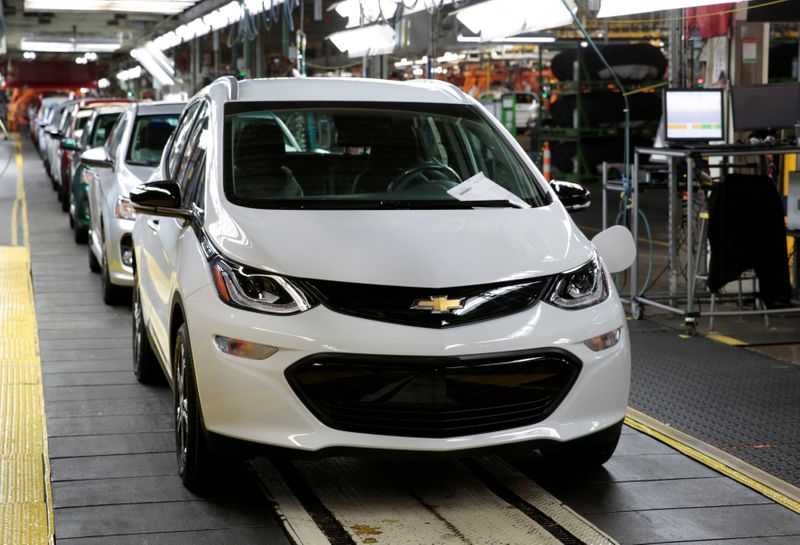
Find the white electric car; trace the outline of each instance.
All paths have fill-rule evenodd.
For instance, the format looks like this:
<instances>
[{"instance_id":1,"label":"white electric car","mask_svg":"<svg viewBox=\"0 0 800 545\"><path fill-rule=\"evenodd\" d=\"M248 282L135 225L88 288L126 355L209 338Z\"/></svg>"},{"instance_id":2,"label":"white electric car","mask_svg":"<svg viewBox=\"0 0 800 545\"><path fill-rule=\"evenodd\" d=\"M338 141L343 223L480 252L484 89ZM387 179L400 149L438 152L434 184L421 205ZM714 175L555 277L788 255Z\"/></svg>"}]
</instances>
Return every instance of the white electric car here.
<instances>
[{"instance_id":1,"label":"white electric car","mask_svg":"<svg viewBox=\"0 0 800 545\"><path fill-rule=\"evenodd\" d=\"M158 165L165 146L178 121L185 103L165 102L132 104L119 116L103 146L88 150L81 155L81 163L88 167L84 173L88 186L90 226L89 231L89 266L92 272L102 272L102 290L104 302L112 305L121 299L122 290L133 285L133 255L131 234L136 215L127 196L131 189L146 180Z\"/></svg>"},{"instance_id":2,"label":"white electric car","mask_svg":"<svg viewBox=\"0 0 800 545\"><path fill-rule=\"evenodd\" d=\"M349 448L453 454L482 448L525 447L579 463L603 463L612 453L619 437L629 390L630 352L624 312L608 273L629 267L635 250L629 231L617 226L588 241L516 141L474 100L449 84L434 81L400 82L348 79L280 79L237 82L229 77L212 83L190 101L151 181L130 192L135 210L134 371L141 382L156 380L163 370L174 391L177 454L181 478L190 487L202 483L217 447L280 447L325 453ZM298 147L288 146L282 125L291 130Z\"/></svg>"}]
</instances>

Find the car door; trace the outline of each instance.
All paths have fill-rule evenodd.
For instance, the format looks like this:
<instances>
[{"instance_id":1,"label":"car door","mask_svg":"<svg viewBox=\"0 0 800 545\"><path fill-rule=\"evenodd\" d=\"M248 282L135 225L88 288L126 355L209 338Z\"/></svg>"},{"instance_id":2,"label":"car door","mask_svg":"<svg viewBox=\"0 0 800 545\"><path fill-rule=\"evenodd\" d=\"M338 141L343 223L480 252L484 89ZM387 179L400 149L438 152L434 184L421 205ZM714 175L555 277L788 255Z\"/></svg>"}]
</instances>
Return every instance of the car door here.
<instances>
[{"instance_id":1,"label":"car door","mask_svg":"<svg viewBox=\"0 0 800 545\"><path fill-rule=\"evenodd\" d=\"M169 321L175 284L174 272L175 244L183 228L184 221L172 218L149 216L146 221L147 231L142 242L142 257L145 262L137 264L141 272L139 282L147 326L150 333L154 339L163 361L170 361ZM179 178L185 176L188 165L187 154L191 155L191 149L197 145L197 138L193 130L198 114L203 115L206 107L203 100L189 106L183 115L176 130L169 153L164 162L166 177L180 183Z\"/></svg>"},{"instance_id":2,"label":"car door","mask_svg":"<svg viewBox=\"0 0 800 545\"><path fill-rule=\"evenodd\" d=\"M103 223L103 211L105 199L105 189L113 183L114 169L113 164L110 168L91 167L93 177L89 190L90 224L90 247L99 262L101 260L103 235L102 229ZM118 150L127 130L130 114L122 115L114 126L104 147L109 160L115 162Z\"/></svg>"}]
</instances>

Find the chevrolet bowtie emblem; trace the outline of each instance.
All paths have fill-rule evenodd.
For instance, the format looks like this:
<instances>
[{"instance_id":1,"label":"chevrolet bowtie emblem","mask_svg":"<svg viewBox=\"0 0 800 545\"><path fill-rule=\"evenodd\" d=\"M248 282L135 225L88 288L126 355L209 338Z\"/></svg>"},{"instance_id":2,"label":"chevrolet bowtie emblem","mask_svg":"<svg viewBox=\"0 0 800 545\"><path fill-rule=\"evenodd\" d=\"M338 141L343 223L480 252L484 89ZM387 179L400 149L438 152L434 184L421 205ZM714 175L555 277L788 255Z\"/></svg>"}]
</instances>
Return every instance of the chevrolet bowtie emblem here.
<instances>
[{"instance_id":1,"label":"chevrolet bowtie emblem","mask_svg":"<svg viewBox=\"0 0 800 545\"><path fill-rule=\"evenodd\" d=\"M427 299L422 299L416 300L411 308L413 310L428 310L433 314L448 314L455 310L464 308L463 305L464 298L454 299L450 299L446 296L432 296Z\"/></svg>"}]
</instances>

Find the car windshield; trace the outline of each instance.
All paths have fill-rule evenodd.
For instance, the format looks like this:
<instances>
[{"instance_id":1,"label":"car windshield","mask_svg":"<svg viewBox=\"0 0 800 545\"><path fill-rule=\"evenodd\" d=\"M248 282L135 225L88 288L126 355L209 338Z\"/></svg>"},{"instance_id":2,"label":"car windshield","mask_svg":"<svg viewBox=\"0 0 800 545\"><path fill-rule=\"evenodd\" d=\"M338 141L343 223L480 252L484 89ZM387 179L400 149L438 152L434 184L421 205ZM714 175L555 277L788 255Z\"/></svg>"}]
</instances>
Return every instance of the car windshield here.
<instances>
[{"instance_id":1,"label":"car windshield","mask_svg":"<svg viewBox=\"0 0 800 545\"><path fill-rule=\"evenodd\" d=\"M135 165L154 166L159 163L165 146L173 130L177 126L179 114L170 114L146 115L136 117L126 157L126 162Z\"/></svg>"},{"instance_id":2,"label":"car windshield","mask_svg":"<svg viewBox=\"0 0 800 545\"><path fill-rule=\"evenodd\" d=\"M111 129L116 122L120 115L120 113L112 113L108 114L99 114L94 122L93 128L93 132L91 136L91 140L87 148L98 147L104 144Z\"/></svg>"},{"instance_id":3,"label":"car windshield","mask_svg":"<svg viewBox=\"0 0 800 545\"><path fill-rule=\"evenodd\" d=\"M226 105L224 136L224 186L226 197L237 205L261 208L383 209L406 208L536 207L548 203L548 196L525 163L479 109L467 105L359 103L232 103Z\"/></svg>"}]
</instances>

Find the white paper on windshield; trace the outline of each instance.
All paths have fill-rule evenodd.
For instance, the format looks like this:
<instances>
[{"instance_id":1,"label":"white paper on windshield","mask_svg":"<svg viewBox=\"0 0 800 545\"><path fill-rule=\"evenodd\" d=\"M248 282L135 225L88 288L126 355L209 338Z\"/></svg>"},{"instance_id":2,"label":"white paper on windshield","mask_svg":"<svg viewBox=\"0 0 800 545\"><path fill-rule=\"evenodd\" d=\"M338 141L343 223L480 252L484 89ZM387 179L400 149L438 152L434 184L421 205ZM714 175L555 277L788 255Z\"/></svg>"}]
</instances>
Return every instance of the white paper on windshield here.
<instances>
[{"instance_id":1,"label":"white paper on windshield","mask_svg":"<svg viewBox=\"0 0 800 545\"><path fill-rule=\"evenodd\" d=\"M465 180L456 186L446 192L459 200L464 201L489 201L498 200L509 201L514 205L523 208L530 208L530 205L522 199L485 176L482 171Z\"/></svg>"}]
</instances>

